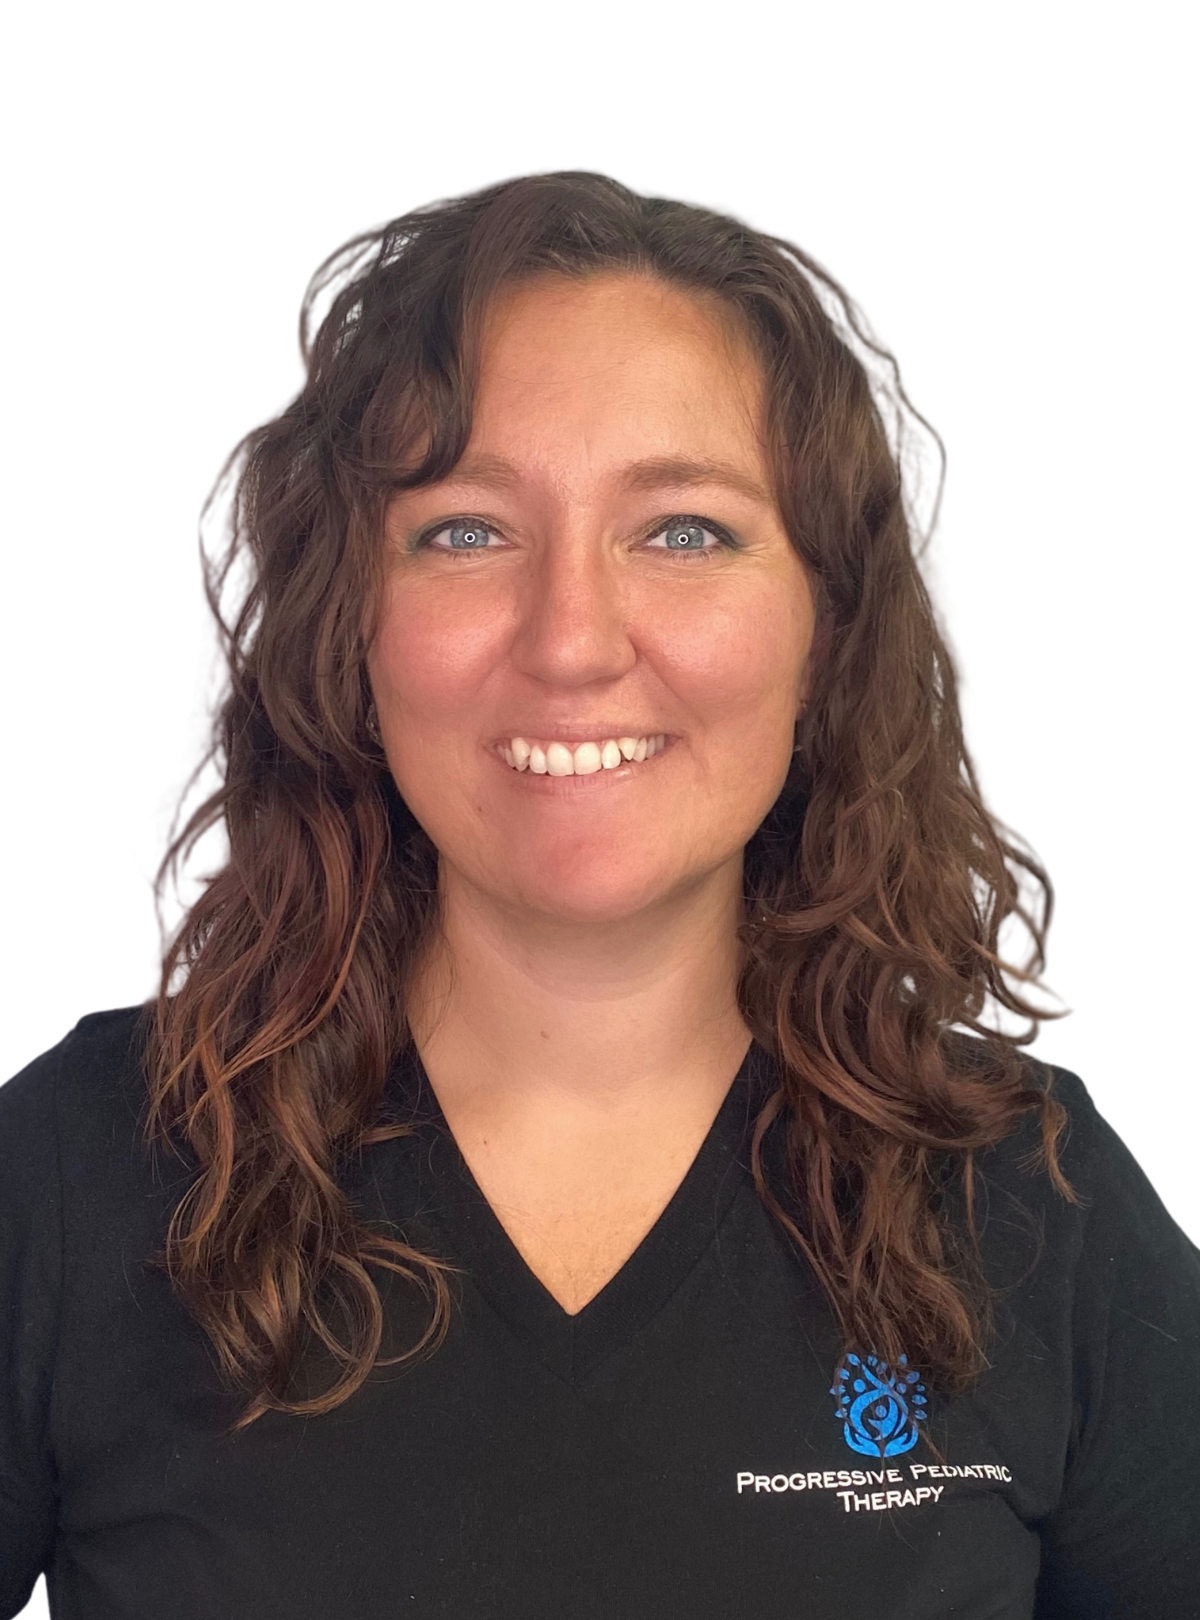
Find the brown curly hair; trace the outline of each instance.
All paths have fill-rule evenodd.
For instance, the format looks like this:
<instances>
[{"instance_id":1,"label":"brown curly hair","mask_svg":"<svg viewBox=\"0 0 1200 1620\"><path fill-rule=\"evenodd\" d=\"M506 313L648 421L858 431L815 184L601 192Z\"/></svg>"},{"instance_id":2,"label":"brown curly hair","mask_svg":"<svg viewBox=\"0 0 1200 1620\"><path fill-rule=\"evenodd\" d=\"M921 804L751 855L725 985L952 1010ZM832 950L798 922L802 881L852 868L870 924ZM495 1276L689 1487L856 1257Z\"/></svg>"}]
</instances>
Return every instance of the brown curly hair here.
<instances>
[{"instance_id":1,"label":"brown curly hair","mask_svg":"<svg viewBox=\"0 0 1200 1620\"><path fill-rule=\"evenodd\" d=\"M241 1424L265 1411L324 1412L349 1397L380 1359L384 1314L372 1268L390 1268L428 1293L428 1329L404 1356L431 1353L444 1335L452 1308L447 1264L357 1220L338 1173L353 1151L406 1129L380 1116L388 1068L407 1043L406 988L436 920L438 852L402 802L368 726L367 653L380 581L383 510L394 492L446 476L467 447L481 321L497 288L536 273L642 272L721 303L742 321L765 370L770 458L779 510L815 587L820 652L788 782L746 850L739 1008L781 1077L754 1130L753 1169L761 1197L815 1271L850 1346L908 1359L946 1389L965 1388L985 1365L992 1311L974 1224L974 1157L1038 1110L1041 1160L1063 1196L1074 1197L1055 1156L1065 1115L1023 1050L1044 1014L1027 997L1042 967L1052 891L1043 870L986 811L963 739L954 672L918 568L921 445L941 445L907 401L895 365L837 282L796 246L704 208L638 195L603 175L569 172L520 178L412 212L346 244L313 277L300 321L307 380L293 402L234 451L228 542L207 562L207 592L220 627L229 680L212 747L224 781L180 829L159 878L177 869L207 830L225 826L229 852L166 951L150 1046L150 1133L188 1145L198 1169L172 1220L162 1261L246 1402ZM300 1356L315 1338L334 1362L327 1388L303 1400L292 1387ZM999 936L1008 918L1024 924L1031 946L1023 965L1001 958ZM773 1123L785 1147L786 1177L770 1185L762 1145ZM965 1192L965 1230L943 1197L948 1169ZM1027 1021L1016 1035L998 1030L1005 1013Z\"/></svg>"}]
</instances>

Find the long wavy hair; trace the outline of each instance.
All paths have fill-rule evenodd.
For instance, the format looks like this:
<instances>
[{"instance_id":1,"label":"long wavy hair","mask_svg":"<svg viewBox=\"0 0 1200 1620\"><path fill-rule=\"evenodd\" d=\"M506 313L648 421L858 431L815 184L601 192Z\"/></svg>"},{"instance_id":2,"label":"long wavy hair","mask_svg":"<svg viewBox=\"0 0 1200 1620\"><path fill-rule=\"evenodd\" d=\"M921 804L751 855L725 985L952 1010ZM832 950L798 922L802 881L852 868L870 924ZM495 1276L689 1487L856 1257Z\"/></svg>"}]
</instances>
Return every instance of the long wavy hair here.
<instances>
[{"instance_id":1,"label":"long wavy hair","mask_svg":"<svg viewBox=\"0 0 1200 1620\"><path fill-rule=\"evenodd\" d=\"M598 173L566 172L520 178L409 213L347 243L313 277L300 320L307 381L286 410L245 437L227 465L228 533L206 568L229 677L212 744L223 782L184 822L162 865L165 881L210 829L225 829L229 850L166 951L150 1041L150 1133L189 1147L196 1171L173 1216L161 1260L245 1402L240 1425L267 1411L321 1413L347 1399L382 1358L381 1271L398 1273L427 1297L426 1331L396 1361L435 1351L454 1308L446 1263L358 1220L340 1172L362 1146L405 1132L381 1111L389 1067L411 1039L405 1007L413 970L437 925L438 852L401 800L370 728L366 663L380 586L383 513L394 492L446 476L468 444L482 318L499 287L540 273L640 272L713 300L740 321L764 367L770 456L779 511L816 590L820 651L788 781L745 851L740 1011L780 1077L754 1128L752 1161L758 1192L820 1281L848 1346L909 1359L945 1390L966 1388L986 1365L993 1297L983 1273L974 1214L974 1159L1036 1109L1041 1129L1032 1158L1073 1199L1055 1154L1066 1113L1023 1050L1044 1013L1029 999L1042 968L1052 889L1035 859L986 811L963 739L954 672L917 564L932 519L918 451L941 445L907 401L895 366L839 283L798 247L707 209L639 195ZM315 1340L333 1369L323 1388L302 1397L293 1385L300 1358ZM1000 932L1011 919L1024 928L1028 954L1015 964L1001 955ZM769 1177L763 1143L774 1124L785 1171ZM944 1196L948 1169L965 1195L965 1224Z\"/></svg>"}]
</instances>

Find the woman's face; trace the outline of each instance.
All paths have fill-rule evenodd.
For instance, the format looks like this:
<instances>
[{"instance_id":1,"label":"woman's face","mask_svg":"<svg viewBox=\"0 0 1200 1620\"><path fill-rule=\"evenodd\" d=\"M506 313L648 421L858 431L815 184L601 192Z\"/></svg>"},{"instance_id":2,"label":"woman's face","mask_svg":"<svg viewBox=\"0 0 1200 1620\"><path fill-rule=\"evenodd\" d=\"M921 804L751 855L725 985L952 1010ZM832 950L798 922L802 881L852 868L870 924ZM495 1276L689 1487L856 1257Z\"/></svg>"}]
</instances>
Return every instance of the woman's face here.
<instances>
[{"instance_id":1,"label":"woman's face","mask_svg":"<svg viewBox=\"0 0 1200 1620\"><path fill-rule=\"evenodd\" d=\"M743 848L777 797L788 769L814 629L813 595L773 499L763 441L763 384L757 360L731 323L684 292L639 273L602 273L580 281L548 275L503 291L488 315L470 445L447 479L396 497L386 519L387 556L381 617L368 662L384 745L399 791L453 873L500 905L565 921L617 922L673 898L721 873L738 878Z\"/></svg>"}]
</instances>

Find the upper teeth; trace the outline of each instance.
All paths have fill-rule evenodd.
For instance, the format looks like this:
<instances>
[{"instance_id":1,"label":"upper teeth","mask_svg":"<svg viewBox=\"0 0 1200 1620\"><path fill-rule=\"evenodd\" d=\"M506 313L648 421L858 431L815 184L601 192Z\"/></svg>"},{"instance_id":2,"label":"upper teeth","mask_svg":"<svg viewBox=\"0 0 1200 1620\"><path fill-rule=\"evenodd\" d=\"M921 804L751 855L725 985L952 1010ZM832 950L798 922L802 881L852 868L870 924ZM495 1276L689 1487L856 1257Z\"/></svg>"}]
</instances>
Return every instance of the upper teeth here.
<instances>
[{"instance_id":1,"label":"upper teeth","mask_svg":"<svg viewBox=\"0 0 1200 1620\"><path fill-rule=\"evenodd\" d=\"M558 776L593 774L603 769L614 769L624 761L640 762L662 750L666 742L665 734L637 738L626 736L601 742L587 741L572 748L561 742L532 743L521 737L514 737L508 745L501 744L498 751L508 764L519 771L529 770L534 773Z\"/></svg>"}]
</instances>

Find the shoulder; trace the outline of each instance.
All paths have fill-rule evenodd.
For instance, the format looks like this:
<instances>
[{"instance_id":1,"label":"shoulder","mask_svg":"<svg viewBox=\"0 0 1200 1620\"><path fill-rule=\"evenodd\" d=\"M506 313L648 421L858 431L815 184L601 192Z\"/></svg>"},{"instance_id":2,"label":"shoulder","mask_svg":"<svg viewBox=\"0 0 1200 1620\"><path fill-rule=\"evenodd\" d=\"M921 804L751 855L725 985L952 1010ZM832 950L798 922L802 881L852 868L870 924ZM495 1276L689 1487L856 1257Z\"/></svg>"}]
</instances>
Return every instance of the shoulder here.
<instances>
[{"instance_id":1,"label":"shoulder","mask_svg":"<svg viewBox=\"0 0 1200 1620\"><path fill-rule=\"evenodd\" d=\"M1174 1220L1137 1159L1098 1108L1081 1076L1068 1069L1028 1059L1029 1082L1059 1105L1063 1118L1056 1145L1057 1163L1070 1191L1064 1193L1054 1182L1043 1154L1042 1109L1029 1110L1009 1136L978 1156L979 1204L986 1248L1007 1262L1036 1259L1044 1284L1058 1286L1107 1308L1115 1294L1143 1300L1147 1320L1156 1321L1182 1308L1189 1317L1188 1337L1195 1340L1200 1302L1200 1252Z\"/></svg>"},{"instance_id":2,"label":"shoulder","mask_svg":"<svg viewBox=\"0 0 1200 1620\"><path fill-rule=\"evenodd\" d=\"M149 1015L146 1007L138 1006L92 1013L82 1018L61 1041L35 1059L0 1088L0 1118L10 1119L46 1108L49 1097L57 1090L91 1092L100 1098L126 1092L142 1074Z\"/></svg>"},{"instance_id":3,"label":"shoulder","mask_svg":"<svg viewBox=\"0 0 1200 1620\"><path fill-rule=\"evenodd\" d=\"M1026 1084L1058 1107L1062 1121L1055 1135L1055 1152L1061 1172L1079 1196L1078 1209L1087 1214L1100 1192L1110 1193L1119 1183L1129 1195L1143 1196L1154 1191L1128 1148L1100 1111L1083 1079L1072 1070L1028 1057L1024 1059ZM1009 1135L979 1156L979 1167L993 1179L1014 1187L1052 1186L1043 1155L1043 1108L1033 1108L1023 1115Z\"/></svg>"},{"instance_id":4,"label":"shoulder","mask_svg":"<svg viewBox=\"0 0 1200 1620\"><path fill-rule=\"evenodd\" d=\"M1043 1554L1038 1613L1092 1613L1101 1590L1113 1599L1105 1613L1193 1614L1197 1589L1196 1493L1189 1447L1179 1444L1200 1374L1200 1251L1173 1218L1132 1152L1098 1109L1083 1080L1069 1069L1037 1063L1031 1070L1066 1113L1058 1161L1077 1198L1071 1203L1054 1190L1045 1169L1028 1167L1025 1151L1038 1133L1035 1116L989 1155L998 1181L1038 1215L1038 1247L1028 1287L1010 1296L1012 1312L1025 1327L1013 1365L1022 1381L1022 1422L1036 1409L1037 1385L1064 1358L1057 1408L1064 1424L1062 1481L1057 1502L1042 1526ZM992 1250L1009 1248L1001 1221Z\"/></svg>"},{"instance_id":5,"label":"shoulder","mask_svg":"<svg viewBox=\"0 0 1200 1620\"><path fill-rule=\"evenodd\" d=\"M149 1096L144 1059L152 1014L136 1006L90 1015L0 1089L0 1315L20 1277L41 1277L37 1292L59 1299L65 1322L78 1326L129 1283L138 1265L160 1251L170 1217L193 1175L193 1163L146 1136Z\"/></svg>"},{"instance_id":6,"label":"shoulder","mask_svg":"<svg viewBox=\"0 0 1200 1620\"><path fill-rule=\"evenodd\" d=\"M1021 1059L1021 1079L1028 1093L1036 1093L1050 1105L1031 1106L1018 1116L1011 1130L994 1144L975 1153L977 1169L995 1183L1032 1190L1041 1185L1052 1186L1043 1151L1045 1118L1057 1115L1058 1127L1054 1134L1055 1155L1065 1178L1090 1181L1122 1145L1103 1119L1083 1079L1073 1071L1024 1054ZM984 1041L963 1035L955 1040L955 1056L967 1071L987 1072L993 1064Z\"/></svg>"},{"instance_id":7,"label":"shoulder","mask_svg":"<svg viewBox=\"0 0 1200 1620\"><path fill-rule=\"evenodd\" d=\"M1074 1071L1027 1056L1022 1057L1022 1079L1028 1092L1037 1094L1046 1101L1021 1113L1006 1136L974 1154L975 1169L985 1198L1008 1194L1024 1207L1035 1207L1041 1212L1072 1213L1069 1225L1088 1212L1097 1175L1101 1177L1118 1141L1104 1122L1083 1079ZM1048 1127L1054 1160L1072 1191L1065 1194L1055 1185L1046 1154Z\"/></svg>"},{"instance_id":8,"label":"shoulder","mask_svg":"<svg viewBox=\"0 0 1200 1620\"><path fill-rule=\"evenodd\" d=\"M19 1179L35 1174L50 1152L97 1163L90 1150L98 1141L113 1146L122 1140L131 1141L137 1133L147 1095L144 1073L144 1057L149 1015L143 1006L94 1013L85 1017L56 1045L40 1055L0 1088L0 1160L8 1176Z\"/></svg>"}]
</instances>

